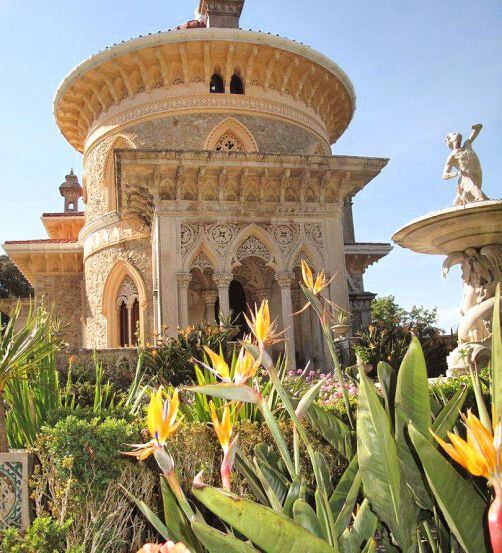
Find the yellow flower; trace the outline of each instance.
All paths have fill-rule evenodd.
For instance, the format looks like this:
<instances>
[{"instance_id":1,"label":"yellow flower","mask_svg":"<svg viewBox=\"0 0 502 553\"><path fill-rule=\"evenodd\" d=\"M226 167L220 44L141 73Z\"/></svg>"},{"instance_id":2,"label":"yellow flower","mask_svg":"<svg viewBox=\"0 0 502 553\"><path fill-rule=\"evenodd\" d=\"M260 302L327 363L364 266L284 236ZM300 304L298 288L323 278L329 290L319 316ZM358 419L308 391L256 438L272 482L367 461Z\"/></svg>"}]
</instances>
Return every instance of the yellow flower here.
<instances>
[{"instance_id":1,"label":"yellow flower","mask_svg":"<svg viewBox=\"0 0 502 553\"><path fill-rule=\"evenodd\" d=\"M232 431L232 424L230 418L230 411L228 405L225 405L222 416L221 423L216 412L216 409L213 402L211 400L210 405L210 409L213 428L218 438L220 444L225 454L228 452Z\"/></svg>"},{"instance_id":2,"label":"yellow flower","mask_svg":"<svg viewBox=\"0 0 502 553\"><path fill-rule=\"evenodd\" d=\"M231 473L235 459L236 452L237 452L236 446L238 439L238 435L231 443L231 438L233 429L230 417L230 410L228 404L224 406L221 423L217 415L214 404L211 400L210 405L211 418L214 430L224 453L220 469L223 488L230 491L231 487Z\"/></svg>"},{"instance_id":3,"label":"yellow flower","mask_svg":"<svg viewBox=\"0 0 502 553\"><path fill-rule=\"evenodd\" d=\"M271 321L268 300L263 300L259 308L255 307L255 312L251 314L251 321L245 314L246 321L257 340L260 346L266 345L270 345L278 341L280 333L276 333L276 321Z\"/></svg>"},{"instance_id":4,"label":"yellow flower","mask_svg":"<svg viewBox=\"0 0 502 553\"><path fill-rule=\"evenodd\" d=\"M302 259L301 264L302 275L304 284L312 293L316 295L320 293L329 283L329 281L326 276L323 270L317 274L316 279L314 280L312 271L306 261Z\"/></svg>"},{"instance_id":5,"label":"yellow flower","mask_svg":"<svg viewBox=\"0 0 502 553\"><path fill-rule=\"evenodd\" d=\"M175 389L170 400L163 400L163 388L159 387L156 392L152 394L148 408L147 415L147 426L152 439L148 442L144 444L132 444L134 451L125 453L128 455L133 456L140 460L144 460L157 451L163 449L167 439L175 433L181 423L181 419L176 422L179 405L178 390Z\"/></svg>"},{"instance_id":6,"label":"yellow flower","mask_svg":"<svg viewBox=\"0 0 502 553\"><path fill-rule=\"evenodd\" d=\"M244 347L241 347L236 363L235 368L234 379L234 383L238 385L246 383L247 380L255 375L260 365L260 359L256 360L254 358Z\"/></svg>"},{"instance_id":7,"label":"yellow flower","mask_svg":"<svg viewBox=\"0 0 502 553\"><path fill-rule=\"evenodd\" d=\"M444 441L433 433L435 438L449 455L458 463L475 476L482 476L489 480L494 484L499 485L501 477L501 460L502 426L500 422L496 425L494 434L484 426L476 416L469 410L467 417L463 416L467 431L467 441L448 431L448 436L450 440L450 444Z\"/></svg>"},{"instance_id":8,"label":"yellow flower","mask_svg":"<svg viewBox=\"0 0 502 553\"><path fill-rule=\"evenodd\" d=\"M216 373L220 377L222 381L227 382L231 382L230 373L230 369L228 365L222 356L216 353L206 346L204 346L204 350L209 357L211 361L212 365L212 372Z\"/></svg>"}]
</instances>

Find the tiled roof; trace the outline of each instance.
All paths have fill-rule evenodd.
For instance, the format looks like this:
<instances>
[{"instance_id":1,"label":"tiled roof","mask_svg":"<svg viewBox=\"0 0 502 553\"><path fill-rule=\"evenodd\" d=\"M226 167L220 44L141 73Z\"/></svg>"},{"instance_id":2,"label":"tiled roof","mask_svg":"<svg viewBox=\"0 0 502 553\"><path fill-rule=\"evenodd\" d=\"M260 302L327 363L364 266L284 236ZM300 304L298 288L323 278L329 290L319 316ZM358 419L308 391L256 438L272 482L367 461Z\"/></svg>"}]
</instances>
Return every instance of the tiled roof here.
<instances>
[{"instance_id":1,"label":"tiled roof","mask_svg":"<svg viewBox=\"0 0 502 553\"><path fill-rule=\"evenodd\" d=\"M42 217L80 217L84 216L84 211L79 211L81 212L64 212L48 213L44 213L43 212Z\"/></svg>"},{"instance_id":2,"label":"tiled roof","mask_svg":"<svg viewBox=\"0 0 502 553\"><path fill-rule=\"evenodd\" d=\"M44 239L22 240L16 240L6 241L5 244L23 244L46 243L77 243L77 240L69 238L59 238L57 239Z\"/></svg>"}]
</instances>

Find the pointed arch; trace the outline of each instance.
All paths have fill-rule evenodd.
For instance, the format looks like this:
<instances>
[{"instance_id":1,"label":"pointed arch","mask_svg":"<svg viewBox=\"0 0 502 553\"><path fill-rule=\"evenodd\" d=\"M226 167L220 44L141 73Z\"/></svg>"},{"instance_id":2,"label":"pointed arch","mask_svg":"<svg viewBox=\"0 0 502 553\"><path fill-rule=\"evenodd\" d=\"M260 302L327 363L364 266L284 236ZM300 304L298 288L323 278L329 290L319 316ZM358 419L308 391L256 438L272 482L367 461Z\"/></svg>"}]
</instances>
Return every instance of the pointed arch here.
<instances>
[{"instance_id":1,"label":"pointed arch","mask_svg":"<svg viewBox=\"0 0 502 553\"><path fill-rule=\"evenodd\" d=\"M183 263L183 271L188 272L195 267L201 268L198 260L199 256L204 256L206 261L204 262L216 273L219 269L219 263L218 256L210 246L205 242L203 238L199 238L196 242L191 252L186 257Z\"/></svg>"},{"instance_id":2,"label":"pointed arch","mask_svg":"<svg viewBox=\"0 0 502 553\"><path fill-rule=\"evenodd\" d=\"M138 270L128 262L121 260L117 260L108 274L103 290L102 301L102 312L107 320L107 346L110 348L120 347L121 337L121 306L123 303L119 297L119 293L124 282L128 277L132 282L136 290L137 298L131 293L130 301L126 301L126 306L134 310L138 309L137 318L139 321L139 341L145 336L145 314L147 307L147 291L142 277ZM138 300L137 305L133 302L136 298Z\"/></svg>"},{"instance_id":3,"label":"pointed arch","mask_svg":"<svg viewBox=\"0 0 502 553\"><path fill-rule=\"evenodd\" d=\"M320 271L324 268L324 261L318 252L305 242L301 242L295 249L289 257L287 270L292 272L296 267L300 267L301 263L301 259L305 259L316 273Z\"/></svg>"},{"instance_id":4,"label":"pointed arch","mask_svg":"<svg viewBox=\"0 0 502 553\"><path fill-rule=\"evenodd\" d=\"M263 228L256 224L252 223L241 230L234 240L225 260L225 271L230 272L234 268L240 265L239 255L238 254L239 250L248 239L253 238L263 245L270 255L268 260L263 254L261 257L266 263L269 266L275 270L283 270L280 266L281 254L279 247L271 238ZM259 254L259 248L256 253Z\"/></svg>"},{"instance_id":5,"label":"pointed arch","mask_svg":"<svg viewBox=\"0 0 502 553\"><path fill-rule=\"evenodd\" d=\"M108 211L115 211L117 208L117 204L115 180L114 155L114 151L117 149L137 149L134 143L131 139L124 135L118 135L114 140L108 150L105 160L103 172L103 183L107 191L107 205Z\"/></svg>"},{"instance_id":6,"label":"pointed arch","mask_svg":"<svg viewBox=\"0 0 502 553\"><path fill-rule=\"evenodd\" d=\"M217 124L209 134L204 145L204 150L213 150L217 149L219 141L227 135L231 140L232 136L236 139L236 143L241 147L235 151L254 152L258 152L258 146L254 137L247 127L243 123L232 117L230 117Z\"/></svg>"}]
</instances>

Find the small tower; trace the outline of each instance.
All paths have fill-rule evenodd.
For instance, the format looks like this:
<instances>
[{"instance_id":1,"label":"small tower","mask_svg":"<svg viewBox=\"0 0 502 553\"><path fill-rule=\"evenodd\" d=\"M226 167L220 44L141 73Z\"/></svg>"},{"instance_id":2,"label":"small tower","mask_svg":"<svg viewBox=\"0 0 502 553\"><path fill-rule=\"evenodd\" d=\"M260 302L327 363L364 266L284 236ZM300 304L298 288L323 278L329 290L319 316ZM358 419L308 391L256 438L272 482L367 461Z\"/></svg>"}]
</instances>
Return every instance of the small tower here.
<instances>
[{"instance_id":1,"label":"small tower","mask_svg":"<svg viewBox=\"0 0 502 553\"><path fill-rule=\"evenodd\" d=\"M64 213L78 212L78 201L82 194L82 188L78 181L78 177L74 173L72 168L70 174L66 175L65 182L60 185L59 189L61 194L65 198L64 209Z\"/></svg>"},{"instance_id":2,"label":"small tower","mask_svg":"<svg viewBox=\"0 0 502 553\"><path fill-rule=\"evenodd\" d=\"M199 7L197 11L197 18L205 22L207 27L232 28L239 28L239 21L245 0L200 0Z\"/></svg>"}]
</instances>

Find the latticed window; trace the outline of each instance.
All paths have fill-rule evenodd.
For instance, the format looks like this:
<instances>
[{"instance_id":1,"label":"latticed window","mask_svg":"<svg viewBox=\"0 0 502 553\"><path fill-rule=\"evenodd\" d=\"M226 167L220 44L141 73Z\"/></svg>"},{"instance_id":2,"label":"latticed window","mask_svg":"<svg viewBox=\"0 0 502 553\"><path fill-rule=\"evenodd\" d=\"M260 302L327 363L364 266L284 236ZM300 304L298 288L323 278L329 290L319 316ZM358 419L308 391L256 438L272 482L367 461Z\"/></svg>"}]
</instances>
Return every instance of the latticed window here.
<instances>
[{"instance_id":1,"label":"latticed window","mask_svg":"<svg viewBox=\"0 0 502 553\"><path fill-rule=\"evenodd\" d=\"M118 292L117 303L117 313L119 325L119 346L124 347L133 345L138 343L138 327L140 319L140 308L137 289L134 283L130 277L126 276L123 281Z\"/></svg>"},{"instance_id":2,"label":"latticed window","mask_svg":"<svg viewBox=\"0 0 502 553\"><path fill-rule=\"evenodd\" d=\"M240 140L235 134L230 131L225 132L217 142L215 146L215 150L220 151L231 151L244 152L245 148Z\"/></svg>"}]
</instances>

